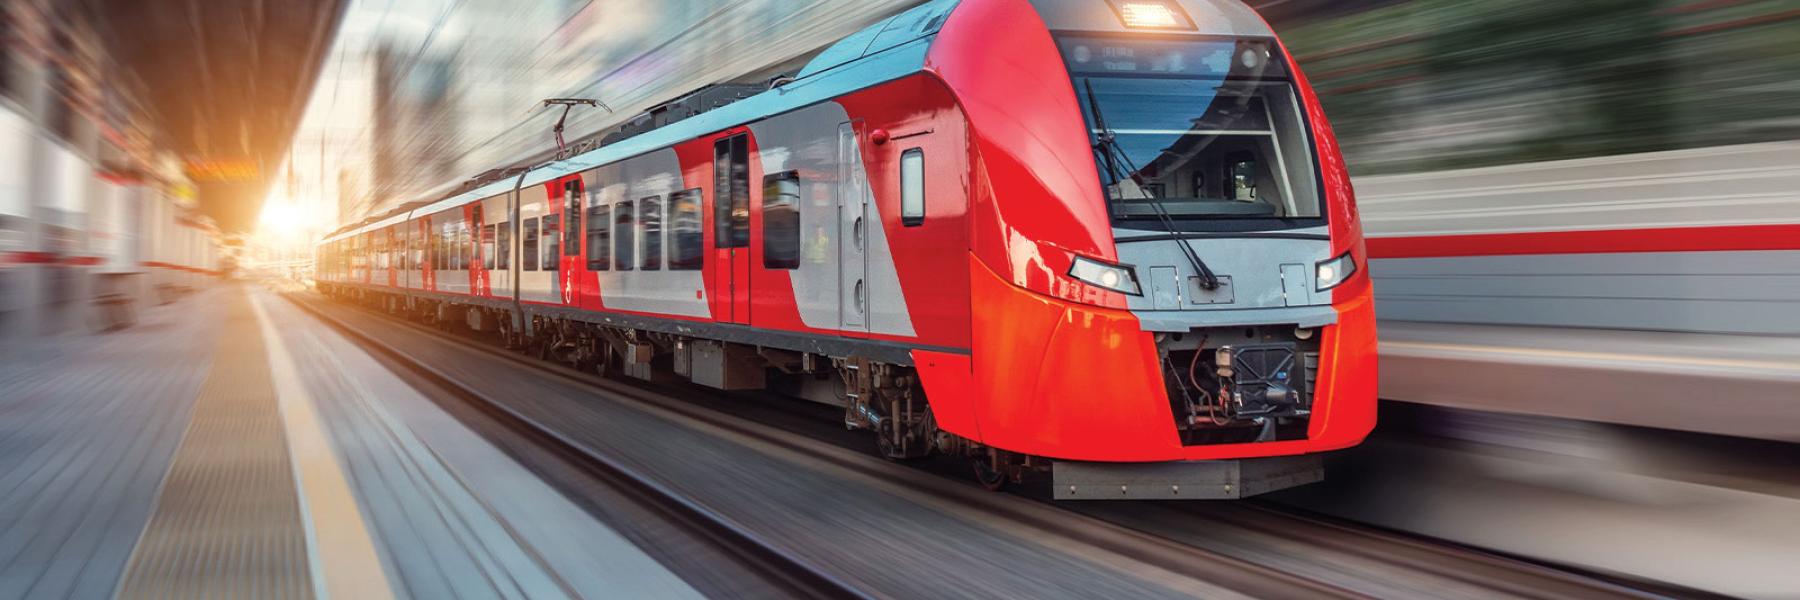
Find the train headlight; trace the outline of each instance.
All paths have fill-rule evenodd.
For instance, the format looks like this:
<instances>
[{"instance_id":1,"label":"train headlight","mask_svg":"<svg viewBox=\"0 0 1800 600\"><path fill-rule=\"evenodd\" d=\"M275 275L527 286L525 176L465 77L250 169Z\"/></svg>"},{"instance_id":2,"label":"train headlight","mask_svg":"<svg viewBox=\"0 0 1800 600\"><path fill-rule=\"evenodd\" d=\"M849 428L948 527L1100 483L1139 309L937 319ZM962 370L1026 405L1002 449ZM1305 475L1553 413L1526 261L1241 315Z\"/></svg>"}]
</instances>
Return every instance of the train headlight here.
<instances>
[{"instance_id":1,"label":"train headlight","mask_svg":"<svg viewBox=\"0 0 1800 600\"><path fill-rule=\"evenodd\" d=\"M1182 8L1170 0L1108 0L1126 28L1141 29L1192 30L1197 28Z\"/></svg>"},{"instance_id":2,"label":"train headlight","mask_svg":"<svg viewBox=\"0 0 1800 600\"><path fill-rule=\"evenodd\" d=\"M1132 267L1124 265L1116 265L1105 263L1079 256L1075 256L1069 273L1071 277L1089 284L1125 294L1135 296L1141 295L1141 290Z\"/></svg>"},{"instance_id":3,"label":"train headlight","mask_svg":"<svg viewBox=\"0 0 1800 600\"><path fill-rule=\"evenodd\" d=\"M1351 253L1346 253L1335 258L1319 262L1316 266L1317 290L1322 292L1332 289L1342 284L1355 274L1357 268Z\"/></svg>"}]
</instances>

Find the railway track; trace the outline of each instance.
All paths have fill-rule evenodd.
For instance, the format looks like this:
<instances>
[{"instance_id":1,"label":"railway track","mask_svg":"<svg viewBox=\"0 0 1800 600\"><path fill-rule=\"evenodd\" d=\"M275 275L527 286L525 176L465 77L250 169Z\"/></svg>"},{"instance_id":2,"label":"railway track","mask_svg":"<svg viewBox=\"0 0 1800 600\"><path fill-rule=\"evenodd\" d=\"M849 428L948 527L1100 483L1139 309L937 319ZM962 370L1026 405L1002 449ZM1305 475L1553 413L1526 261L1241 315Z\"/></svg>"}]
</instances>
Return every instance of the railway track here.
<instances>
[{"instance_id":1,"label":"railway track","mask_svg":"<svg viewBox=\"0 0 1800 600\"><path fill-rule=\"evenodd\" d=\"M1665 590L1648 591L1481 552L1304 516L1263 505L1238 503L1190 505L1105 503L1073 506L987 492L968 483L884 460L862 451L701 403L738 397L696 387L690 395L704 398L698 401L520 356L506 350L360 308L356 312L426 336L453 341L490 357L682 420L698 423L874 479L895 483L985 520L998 520L1049 533L1083 547L1195 579L1250 598L1362 598L1418 592L1426 596L1434 582L1451 582L1498 597L1541 598L1632 598L1682 596ZM624 490L639 503L726 550L728 555L787 595L806 597L870 597L869 590L825 565L806 559L793 547L685 495L664 482L573 438L564 426L530 416L462 381L459 376L355 326L334 312L350 308L312 296L289 294L287 299L354 340L541 443L601 479ZM1259 536L1264 544L1298 544L1317 552L1300 560L1273 559L1270 552L1223 543L1207 531L1237 532L1224 542ZM1355 571L1372 565L1393 570L1406 585L1370 584L1370 574Z\"/></svg>"}]
</instances>

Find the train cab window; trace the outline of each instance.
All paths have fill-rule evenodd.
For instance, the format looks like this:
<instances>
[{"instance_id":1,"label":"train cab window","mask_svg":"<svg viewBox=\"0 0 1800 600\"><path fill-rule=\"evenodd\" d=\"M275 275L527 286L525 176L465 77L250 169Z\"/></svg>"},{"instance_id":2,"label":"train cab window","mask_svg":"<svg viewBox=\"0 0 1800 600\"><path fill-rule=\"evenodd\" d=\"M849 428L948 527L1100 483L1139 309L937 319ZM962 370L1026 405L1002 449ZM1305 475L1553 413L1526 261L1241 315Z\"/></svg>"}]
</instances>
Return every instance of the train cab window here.
<instances>
[{"instance_id":1,"label":"train cab window","mask_svg":"<svg viewBox=\"0 0 1800 600\"><path fill-rule=\"evenodd\" d=\"M614 252L615 264L618 270L633 270L635 241L634 232L635 223L633 215L633 203L629 201L621 201L614 207Z\"/></svg>"},{"instance_id":2,"label":"train cab window","mask_svg":"<svg viewBox=\"0 0 1800 600\"><path fill-rule=\"evenodd\" d=\"M611 231L610 210L608 206L597 204L587 209L587 253L586 258L589 271L604 271L610 269L611 241ZM600 202L595 197L594 202Z\"/></svg>"},{"instance_id":3,"label":"train cab window","mask_svg":"<svg viewBox=\"0 0 1800 600\"><path fill-rule=\"evenodd\" d=\"M916 226L922 224L925 214L925 188L924 181L925 173L923 149L913 148L905 151L902 155L900 163L901 185L901 212L903 226Z\"/></svg>"},{"instance_id":4,"label":"train cab window","mask_svg":"<svg viewBox=\"0 0 1800 600\"><path fill-rule=\"evenodd\" d=\"M511 222L501 222L496 225L496 244L498 256L497 268L501 270L507 270L511 268L512 242L511 230Z\"/></svg>"},{"instance_id":5,"label":"train cab window","mask_svg":"<svg viewBox=\"0 0 1800 600\"><path fill-rule=\"evenodd\" d=\"M560 215L547 215L542 218L542 243L544 247L541 259L541 270L548 271L555 271L559 270L561 242L561 232Z\"/></svg>"},{"instance_id":6,"label":"train cab window","mask_svg":"<svg viewBox=\"0 0 1800 600\"><path fill-rule=\"evenodd\" d=\"M521 237L520 260L521 269L525 271L539 271L539 239L538 222L536 218L523 220Z\"/></svg>"},{"instance_id":7,"label":"train cab window","mask_svg":"<svg viewBox=\"0 0 1800 600\"><path fill-rule=\"evenodd\" d=\"M749 226L749 175L747 135L740 134L716 141L714 159L715 173L714 192L715 214L715 245L720 248L737 247L747 247L750 241Z\"/></svg>"},{"instance_id":8,"label":"train cab window","mask_svg":"<svg viewBox=\"0 0 1800 600\"><path fill-rule=\"evenodd\" d=\"M1139 229L1179 228L1184 231L1234 231L1312 227L1324 224L1311 138L1295 86L1279 48L1260 40L1198 39L1194 40L1126 39L1068 33L1058 40L1093 142L1093 151L1115 227Z\"/></svg>"},{"instance_id":9,"label":"train cab window","mask_svg":"<svg viewBox=\"0 0 1800 600\"><path fill-rule=\"evenodd\" d=\"M494 224L483 225L481 232L481 245L480 247L483 269L492 270L496 268L496 256L495 252L496 234L496 228Z\"/></svg>"},{"instance_id":10,"label":"train cab window","mask_svg":"<svg viewBox=\"0 0 1800 600\"><path fill-rule=\"evenodd\" d=\"M638 209L638 220L642 230L643 248L640 259L640 269L647 271L660 270L662 265L663 246L662 205L660 196L652 196L640 199Z\"/></svg>"},{"instance_id":11,"label":"train cab window","mask_svg":"<svg viewBox=\"0 0 1800 600\"><path fill-rule=\"evenodd\" d=\"M763 265L769 269L796 269L799 265L800 241L800 183L798 174L795 170L766 176L764 180L763 195Z\"/></svg>"},{"instance_id":12,"label":"train cab window","mask_svg":"<svg viewBox=\"0 0 1800 600\"><path fill-rule=\"evenodd\" d=\"M701 203L702 192L697 188L677 192L669 196L669 269L674 270L698 270L702 268L704 257Z\"/></svg>"},{"instance_id":13,"label":"train cab window","mask_svg":"<svg viewBox=\"0 0 1800 600\"><path fill-rule=\"evenodd\" d=\"M563 255L575 257L581 256L580 245L584 231L582 225L582 213L583 181L576 179L564 183L564 213L568 215L568 221L563 241Z\"/></svg>"}]
</instances>

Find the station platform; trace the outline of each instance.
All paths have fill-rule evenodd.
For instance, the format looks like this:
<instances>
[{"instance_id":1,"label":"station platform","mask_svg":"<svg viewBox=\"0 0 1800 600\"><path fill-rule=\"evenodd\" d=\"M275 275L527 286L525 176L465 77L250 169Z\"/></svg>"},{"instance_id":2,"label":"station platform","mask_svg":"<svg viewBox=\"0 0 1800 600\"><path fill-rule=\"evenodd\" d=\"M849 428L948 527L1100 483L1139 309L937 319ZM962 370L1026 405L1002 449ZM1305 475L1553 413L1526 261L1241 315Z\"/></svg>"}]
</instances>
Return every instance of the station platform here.
<instances>
[{"instance_id":1,"label":"station platform","mask_svg":"<svg viewBox=\"0 0 1800 600\"><path fill-rule=\"evenodd\" d=\"M340 337L272 293L250 285L219 284L176 303L146 311L136 327L109 334L50 338L0 358L0 554L0 598L206 597L339 598L698 597L680 578Z\"/></svg>"}]
</instances>

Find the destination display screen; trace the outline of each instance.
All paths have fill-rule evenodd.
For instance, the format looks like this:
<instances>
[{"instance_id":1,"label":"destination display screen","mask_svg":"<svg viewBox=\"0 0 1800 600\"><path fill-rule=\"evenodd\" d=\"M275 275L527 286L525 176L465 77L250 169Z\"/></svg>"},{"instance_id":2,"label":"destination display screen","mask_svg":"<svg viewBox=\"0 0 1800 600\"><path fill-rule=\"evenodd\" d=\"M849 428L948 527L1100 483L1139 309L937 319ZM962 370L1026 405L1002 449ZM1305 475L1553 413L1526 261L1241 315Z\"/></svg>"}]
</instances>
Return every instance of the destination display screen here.
<instances>
[{"instance_id":1,"label":"destination display screen","mask_svg":"<svg viewBox=\"0 0 1800 600\"><path fill-rule=\"evenodd\" d=\"M1280 76L1283 72L1276 61L1271 61L1267 45L1242 43L1232 40L1148 40L1111 37L1083 36L1065 36L1058 42L1071 75L1130 75L1223 78L1234 75Z\"/></svg>"}]
</instances>

